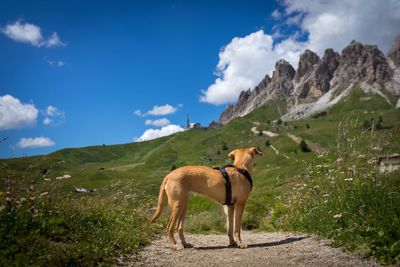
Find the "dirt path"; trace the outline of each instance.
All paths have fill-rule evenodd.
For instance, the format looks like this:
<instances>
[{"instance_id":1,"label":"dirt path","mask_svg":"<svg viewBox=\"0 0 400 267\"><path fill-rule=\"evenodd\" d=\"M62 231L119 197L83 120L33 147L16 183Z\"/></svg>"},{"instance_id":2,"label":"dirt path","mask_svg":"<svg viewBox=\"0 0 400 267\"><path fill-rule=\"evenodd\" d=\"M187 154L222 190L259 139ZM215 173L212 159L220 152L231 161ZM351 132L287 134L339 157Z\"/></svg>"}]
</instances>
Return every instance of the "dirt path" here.
<instances>
[{"instance_id":1,"label":"dirt path","mask_svg":"<svg viewBox=\"0 0 400 267\"><path fill-rule=\"evenodd\" d=\"M328 247L329 241L325 240L320 240L304 235L299 235L288 233L261 233L243 232L243 238L249 245L248 249L227 248L227 237L224 235L187 235L187 241L192 243L196 247L191 249L183 249L181 248L176 251L172 251L169 247L167 238L163 237L142 250L138 255L122 258L119 260L120 266L234 266L345 266L381 266L372 260L361 259L354 255L337 248Z\"/></svg>"}]
</instances>

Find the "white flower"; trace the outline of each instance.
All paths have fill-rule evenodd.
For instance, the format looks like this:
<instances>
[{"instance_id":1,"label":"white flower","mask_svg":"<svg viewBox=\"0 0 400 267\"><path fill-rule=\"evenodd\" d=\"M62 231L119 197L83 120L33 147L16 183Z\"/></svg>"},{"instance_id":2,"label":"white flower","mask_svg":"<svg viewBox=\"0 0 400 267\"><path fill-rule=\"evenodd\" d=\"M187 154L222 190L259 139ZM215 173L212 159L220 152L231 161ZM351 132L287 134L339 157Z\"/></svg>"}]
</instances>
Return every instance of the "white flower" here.
<instances>
[{"instance_id":1,"label":"white flower","mask_svg":"<svg viewBox=\"0 0 400 267\"><path fill-rule=\"evenodd\" d=\"M353 181L353 178L345 178L347 179L343 179L346 181Z\"/></svg>"},{"instance_id":2,"label":"white flower","mask_svg":"<svg viewBox=\"0 0 400 267\"><path fill-rule=\"evenodd\" d=\"M344 160L342 159L344 158L339 158L335 161L338 163Z\"/></svg>"},{"instance_id":3,"label":"white flower","mask_svg":"<svg viewBox=\"0 0 400 267\"><path fill-rule=\"evenodd\" d=\"M329 197L331 195L327 194L324 194L323 197Z\"/></svg>"},{"instance_id":4,"label":"white flower","mask_svg":"<svg viewBox=\"0 0 400 267\"><path fill-rule=\"evenodd\" d=\"M333 218L338 219L342 217L342 214L338 213L340 214L335 214L333 217Z\"/></svg>"}]
</instances>

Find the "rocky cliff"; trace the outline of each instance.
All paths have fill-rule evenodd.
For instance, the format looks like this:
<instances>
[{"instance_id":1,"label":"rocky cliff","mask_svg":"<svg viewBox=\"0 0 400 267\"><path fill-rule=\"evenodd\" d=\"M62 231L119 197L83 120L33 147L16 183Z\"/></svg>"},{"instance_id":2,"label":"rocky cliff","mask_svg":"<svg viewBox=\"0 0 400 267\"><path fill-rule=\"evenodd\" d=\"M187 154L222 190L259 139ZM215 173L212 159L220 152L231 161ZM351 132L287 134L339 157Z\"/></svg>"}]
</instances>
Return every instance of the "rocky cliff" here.
<instances>
[{"instance_id":1,"label":"rocky cliff","mask_svg":"<svg viewBox=\"0 0 400 267\"><path fill-rule=\"evenodd\" d=\"M255 88L242 91L235 105L229 105L221 115L219 121L224 124L237 117L245 115L270 100L277 99L284 99L287 103L288 109L282 119L290 120L309 116L326 109L338 102L343 96L347 95L353 86L357 85L366 91L371 91L382 96L390 103L389 99L385 94L389 93L400 97L400 35L395 41L387 56L374 45L366 45L353 40L340 54L331 49L327 49L321 59L314 51L307 50L300 56L297 71L287 62L281 59L276 64L272 76L267 75Z\"/></svg>"}]
</instances>

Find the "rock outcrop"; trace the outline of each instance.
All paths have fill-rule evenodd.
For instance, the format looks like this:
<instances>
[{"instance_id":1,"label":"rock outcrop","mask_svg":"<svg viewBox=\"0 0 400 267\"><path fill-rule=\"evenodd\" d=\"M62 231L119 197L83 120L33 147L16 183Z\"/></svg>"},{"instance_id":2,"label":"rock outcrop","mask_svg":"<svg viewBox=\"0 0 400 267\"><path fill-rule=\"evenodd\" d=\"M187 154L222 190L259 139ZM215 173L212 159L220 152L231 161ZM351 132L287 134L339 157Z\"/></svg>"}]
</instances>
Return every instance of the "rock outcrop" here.
<instances>
[{"instance_id":1,"label":"rock outcrop","mask_svg":"<svg viewBox=\"0 0 400 267\"><path fill-rule=\"evenodd\" d=\"M387 57L374 45L365 45L353 40L340 54L331 49L327 49L322 58L312 51L307 50L300 56L297 71L288 62L282 59L276 63L272 78L268 75L254 88L242 91L236 103L227 106L226 110L221 115L219 121L224 124L237 117L243 116L272 99L287 99L288 113L287 119L300 118L289 114L302 114L298 116L308 116L324 108L324 104L332 102L334 98L355 85L368 89L383 95L380 91L382 84L394 95L400 94L400 35L395 41Z\"/></svg>"},{"instance_id":2,"label":"rock outcrop","mask_svg":"<svg viewBox=\"0 0 400 267\"><path fill-rule=\"evenodd\" d=\"M395 40L387 56L390 58L397 67L400 67L400 34Z\"/></svg>"}]
</instances>

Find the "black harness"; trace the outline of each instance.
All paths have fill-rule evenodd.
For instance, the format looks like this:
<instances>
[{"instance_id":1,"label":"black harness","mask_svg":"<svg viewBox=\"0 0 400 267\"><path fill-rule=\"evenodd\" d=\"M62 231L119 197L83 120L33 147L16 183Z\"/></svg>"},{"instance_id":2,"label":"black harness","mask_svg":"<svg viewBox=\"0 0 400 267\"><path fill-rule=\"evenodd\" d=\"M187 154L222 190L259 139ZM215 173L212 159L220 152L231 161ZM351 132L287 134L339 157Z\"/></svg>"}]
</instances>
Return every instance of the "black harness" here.
<instances>
[{"instance_id":1,"label":"black harness","mask_svg":"<svg viewBox=\"0 0 400 267\"><path fill-rule=\"evenodd\" d=\"M231 165L226 165L222 167L214 167L213 169L219 170L221 173L225 181L226 195L226 200L224 204L222 205L234 205L234 203L232 201L232 188L229 176L226 171L225 168L229 167L233 167L234 168L240 173L244 176L245 176L248 181L249 181L251 189L252 189L253 185L253 182L251 177L247 170L240 168L230 164Z\"/></svg>"}]
</instances>

